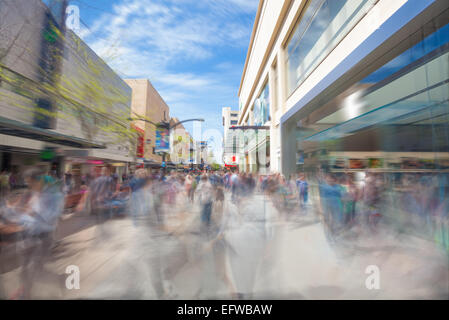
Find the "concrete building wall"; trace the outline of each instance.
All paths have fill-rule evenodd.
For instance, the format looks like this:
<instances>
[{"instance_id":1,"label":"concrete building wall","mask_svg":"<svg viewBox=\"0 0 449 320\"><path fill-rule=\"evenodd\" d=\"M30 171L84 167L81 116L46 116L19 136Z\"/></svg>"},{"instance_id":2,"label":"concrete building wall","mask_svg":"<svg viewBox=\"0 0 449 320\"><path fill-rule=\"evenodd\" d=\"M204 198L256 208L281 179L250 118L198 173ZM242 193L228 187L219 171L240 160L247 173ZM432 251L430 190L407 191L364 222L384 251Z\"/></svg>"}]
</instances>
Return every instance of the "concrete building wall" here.
<instances>
[{"instance_id":1,"label":"concrete building wall","mask_svg":"<svg viewBox=\"0 0 449 320\"><path fill-rule=\"evenodd\" d=\"M130 128L125 116L129 115L131 94L131 90L114 71L71 31L68 30L59 37L63 43L62 57L60 55L60 65L55 72L55 80L50 98L54 105L55 119L52 131L71 137L75 137L106 146L101 152L102 156L109 160L131 161L129 139L120 133ZM39 0L5 0L0 2L0 62L3 80L0 80L0 113L2 117L32 126L35 119L37 98L42 98L42 79L49 76L47 69L42 67L43 63L54 67L54 61L43 61L43 48L46 41L52 42L51 36L43 34L45 26L45 17L49 12L46 6ZM50 146L54 144L28 139L15 139L15 147L27 148L31 145ZM60 150L68 150L73 148L57 145ZM91 150L89 156L96 157L99 153ZM115 130L105 130L106 127L115 127Z\"/></svg>"},{"instance_id":2,"label":"concrete building wall","mask_svg":"<svg viewBox=\"0 0 449 320\"><path fill-rule=\"evenodd\" d=\"M125 81L132 89L132 99L131 108L132 112L139 116L143 117L155 123L157 123L170 120L169 107L148 79L125 79ZM162 161L162 156L152 153L156 145L156 127L152 124L141 121L135 121L136 125L145 130L145 158L161 163Z\"/></svg>"},{"instance_id":3,"label":"concrete building wall","mask_svg":"<svg viewBox=\"0 0 449 320\"><path fill-rule=\"evenodd\" d=\"M65 97L71 100L79 102L82 106L81 113L72 109L60 110L61 114L56 123L56 131L68 135L95 141L102 144L106 145L106 149L99 151L91 150L91 156L126 162L133 161L130 138L121 135L117 132L129 130L130 126L128 119L131 108L131 88L99 57L75 34L71 30L67 30L65 38L65 45L59 86Z\"/></svg>"}]
</instances>

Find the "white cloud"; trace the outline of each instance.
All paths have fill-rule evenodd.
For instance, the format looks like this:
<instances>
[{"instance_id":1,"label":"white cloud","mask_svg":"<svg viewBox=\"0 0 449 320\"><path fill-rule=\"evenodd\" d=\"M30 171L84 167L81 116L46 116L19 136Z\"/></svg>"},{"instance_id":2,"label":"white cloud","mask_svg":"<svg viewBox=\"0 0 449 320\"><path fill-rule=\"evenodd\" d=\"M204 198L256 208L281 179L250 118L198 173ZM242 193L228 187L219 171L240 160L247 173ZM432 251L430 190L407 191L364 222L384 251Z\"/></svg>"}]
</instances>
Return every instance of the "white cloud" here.
<instances>
[{"instance_id":1,"label":"white cloud","mask_svg":"<svg viewBox=\"0 0 449 320\"><path fill-rule=\"evenodd\" d=\"M146 59L156 59L158 63L166 65L180 59L206 59L212 57L214 53L214 46L247 46L247 40L250 29L247 24L242 24L219 16L221 11L194 12L187 12L178 6L170 6L170 4L162 4L147 0L135 0L113 6L114 15L108 17L104 16L99 18L92 29L92 33L88 33L84 35L93 48L106 48L108 40L111 44L120 40L120 46L127 47L132 50L120 50L124 52L139 50L145 46L152 49L151 56ZM220 5L225 9L230 6L229 1L211 1L208 6L215 8ZM246 10L251 1L233 0ZM94 33L99 30L104 36L95 40ZM154 64L148 64L152 68Z\"/></svg>"},{"instance_id":2,"label":"white cloud","mask_svg":"<svg viewBox=\"0 0 449 320\"><path fill-rule=\"evenodd\" d=\"M226 56L220 56L225 51L231 55L236 50L245 53L248 45L255 13L257 9L258 0L213 0L209 1L187 0L124 0L112 6L112 14L104 13L94 20L89 30L81 29L80 35L106 62L124 78L149 78L169 105L171 115L179 118L197 116L203 116L207 122L204 127L221 128L221 106L237 106L237 93L242 67L245 57L241 57L242 62L235 63L227 60Z\"/></svg>"}]
</instances>

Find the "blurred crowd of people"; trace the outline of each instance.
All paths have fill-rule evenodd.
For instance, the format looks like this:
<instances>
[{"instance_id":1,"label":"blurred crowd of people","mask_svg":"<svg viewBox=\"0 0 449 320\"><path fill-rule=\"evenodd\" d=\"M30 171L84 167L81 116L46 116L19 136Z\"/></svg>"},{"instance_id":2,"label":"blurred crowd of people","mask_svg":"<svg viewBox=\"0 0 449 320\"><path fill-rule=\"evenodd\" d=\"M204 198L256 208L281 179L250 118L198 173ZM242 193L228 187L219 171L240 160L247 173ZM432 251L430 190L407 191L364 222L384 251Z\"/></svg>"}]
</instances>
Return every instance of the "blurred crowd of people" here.
<instances>
[{"instance_id":1,"label":"blurred crowd of people","mask_svg":"<svg viewBox=\"0 0 449 320\"><path fill-rule=\"evenodd\" d=\"M370 231L376 231L377 226L380 222L399 231L418 233L434 240L444 247L449 248L448 238L449 186L447 174L438 175L419 173L377 173L369 172L357 178L355 173L322 173L317 176L316 182L320 200L321 211L331 234L340 233L352 228L361 226Z\"/></svg>"},{"instance_id":2,"label":"blurred crowd of people","mask_svg":"<svg viewBox=\"0 0 449 320\"><path fill-rule=\"evenodd\" d=\"M400 177L368 172L362 179L353 173L338 173L320 172L313 176L302 173L285 178L282 174L261 175L231 171L204 172L196 174L189 172L150 172L145 169L138 169L132 174L119 177L111 171L111 167L94 167L91 174L75 178L69 171L61 180L43 168L33 168L24 173L27 189L19 193L11 192L11 179L5 171L0 175L1 197L0 219L3 226L12 225L19 226L20 239L28 242L31 249L26 251L23 258L21 297L29 298L35 275L42 272L45 260L50 254L59 218L67 207L72 207L73 211L95 217L99 225L118 215L131 217L135 227L145 226L153 239L182 234L183 222L198 212L200 240L214 253L216 271L232 293L238 295L241 290L232 282L224 261L226 246L225 235L232 220L227 201L239 212L235 221L240 221L259 209L251 207L251 200L256 193L272 203L278 214L277 220L286 221L303 217L320 218L328 236L332 239L348 230L361 229L375 232L379 223L383 221L399 228L412 225L417 228L425 228L438 243L449 249L448 220L448 187L447 176L416 175L406 174ZM161 275L152 279L158 298L166 297L169 290L165 284L172 275L166 275L160 253L156 252L150 263L153 273ZM174 218L178 220L177 227L173 227L166 220ZM68 199L76 195L76 201L68 206ZM162 244L158 242L154 250L162 250ZM200 208L196 212L194 206Z\"/></svg>"}]
</instances>

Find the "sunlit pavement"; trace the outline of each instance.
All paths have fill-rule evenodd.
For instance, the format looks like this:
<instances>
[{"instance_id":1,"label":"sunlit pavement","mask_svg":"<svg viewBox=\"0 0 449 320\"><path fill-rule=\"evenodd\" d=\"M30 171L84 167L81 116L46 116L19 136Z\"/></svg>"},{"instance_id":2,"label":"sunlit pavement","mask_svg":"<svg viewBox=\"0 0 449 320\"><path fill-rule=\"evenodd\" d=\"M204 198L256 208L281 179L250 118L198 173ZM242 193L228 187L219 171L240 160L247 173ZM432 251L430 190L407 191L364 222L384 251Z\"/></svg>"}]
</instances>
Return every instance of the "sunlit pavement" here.
<instances>
[{"instance_id":1,"label":"sunlit pavement","mask_svg":"<svg viewBox=\"0 0 449 320\"><path fill-rule=\"evenodd\" d=\"M287 221L279 216L272 204L261 195L257 195L252 199L238 204L239 211L246 214L244 219L238 218L236 206L227 197L225 209L234 213L226 237L226 264L228 272L236 287L235 291L243 294L243 298L267 299L449 299L448 257L429 242L412 236L399 236L383 230L374 235L329 242L320 221L310 207L307 216L291 212ZM161 264L169 268L171 281L164 281L164 287L172 287L165 299L229 299L234 298L215 268L213 250L204 246L199 230L199 206L194 204L182 218L184 228L176 235L155 235L144 223L144 218L135 225L130 218L111 219L100 226L90 225L88 216L73 217L71 222L86 226L82 230L66 236L58 242L51 260L45 267L56 274L64 274L67 265L77 265L80 270L80 290L70 290L63 288L60 283L36 283L33 293L33 298L80 299L157 299L154 283L158 269L154 261L160 252ZM2 274L2 283L9 298L18 285L18 275L20 267ZM368 276L365 268L374 264L380 269L380 286L378 290L369 290L365 283ZM167 222L173 226L180 223L180 216L174 214Z\"/></svg>"}]
</instances>

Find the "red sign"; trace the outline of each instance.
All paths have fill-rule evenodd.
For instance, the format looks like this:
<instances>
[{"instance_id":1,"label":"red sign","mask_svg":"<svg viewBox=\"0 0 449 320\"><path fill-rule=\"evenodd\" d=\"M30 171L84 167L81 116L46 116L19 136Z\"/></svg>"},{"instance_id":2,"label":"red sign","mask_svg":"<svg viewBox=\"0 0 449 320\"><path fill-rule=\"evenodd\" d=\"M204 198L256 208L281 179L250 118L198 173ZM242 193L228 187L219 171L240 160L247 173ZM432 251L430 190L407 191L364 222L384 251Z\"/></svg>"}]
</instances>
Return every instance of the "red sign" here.
<instances>
[{"instance_id":1,"label":"red sign","mask_svg":"<svg viewBox=\"0 0 449 320\"><path fill-rule=\"evenodd\" d=\"M87 163L89 164L100 165L104 163L103 161L99 160L88 160Z\"/></svg>"},{"instance_id":2,"label":"red sign","mask_svg":"<svg viewBox=\"0 0 449 320\"><path fill-rule=\"evenodd\" d=\"M139 135L138 139L137 148L137 157L139 158L143 158L144 156L144 140L143 135Z\"/></svg>"},{"instance_id":3,"label":"red sign","mask_svg":"<svg viewBox=\"0 0 449 320\"><path fill-rule=\"evenodd\" d=\"M144 156L144 144L145 146L144 140L145 142L144 135L144 130L141 129L135 126L132 127L138 132L137 144L136 153L137 158L143 158Z\"/></svg>"}]
</instances>

